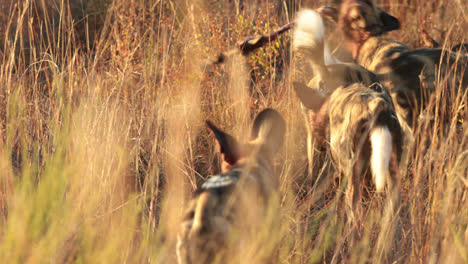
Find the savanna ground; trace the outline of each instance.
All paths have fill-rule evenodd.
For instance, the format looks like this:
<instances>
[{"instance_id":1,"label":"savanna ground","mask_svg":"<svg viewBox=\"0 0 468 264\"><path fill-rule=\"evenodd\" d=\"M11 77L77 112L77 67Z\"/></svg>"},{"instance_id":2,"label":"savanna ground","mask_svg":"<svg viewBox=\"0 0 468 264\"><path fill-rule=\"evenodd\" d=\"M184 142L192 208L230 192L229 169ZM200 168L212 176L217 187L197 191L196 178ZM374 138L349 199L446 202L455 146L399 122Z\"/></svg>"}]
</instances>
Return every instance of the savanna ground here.
<instances>
[{"instance_id":1,"label":"savanna ground","mask_svg":"<svg viewBox=\"0 0 468 264\"><path fill-rule=\"evenodd\" d=\"M292 80L298 78L290 48L290 33L244 58L235 56L225 64L213 66L206 62L220 52L234 47L235 42L251 35L269 32L292 20L300 6L317 7L327 1L274 0L268 1L243 0L234 1L101 0L0 0L0 263L175 263L175 239L184 205L199 182L220 170L214 139L204 126L204 119L210 119L241 139L246 132L252 116L264 107L274 107L284 116L288 128L286 141L276 160L276 169L280 177L280 209L273 217L281 219L281 225L259 233L259 243L241 258L230 259L234 263L255 263L258 255L275 255L278 263L305 263L328 262L337 244L348 246L345 261L362 263L375 261L373 247L377 238L381 216L378 207L369 207L359 240L348 239L343 217L337 217L338 202L332 198L339 190L313 190L314 179L307 174L306 132L299 104L291 86ZM468 263L468 124L464 121L461 131L456 125L458 117L467 117L467 111L456 98L450 98L459 105L450 112L451 122L442 123L438 117L418 125L416 140L406 147L409 152L400 168L402 203L398 221L399 232L386 238L391 252L385 261L403 263ZM424 28L437 40L450 46L468 38L468 6L465 0L431 1L419 0L375 1L387 11L400 19L403 28L390 34L413 47L420 47L419 31ZM445 108L440 97L427 111L430 116ZM440 76L439 89L451 81Z\"/></svg>"}]
</instances>

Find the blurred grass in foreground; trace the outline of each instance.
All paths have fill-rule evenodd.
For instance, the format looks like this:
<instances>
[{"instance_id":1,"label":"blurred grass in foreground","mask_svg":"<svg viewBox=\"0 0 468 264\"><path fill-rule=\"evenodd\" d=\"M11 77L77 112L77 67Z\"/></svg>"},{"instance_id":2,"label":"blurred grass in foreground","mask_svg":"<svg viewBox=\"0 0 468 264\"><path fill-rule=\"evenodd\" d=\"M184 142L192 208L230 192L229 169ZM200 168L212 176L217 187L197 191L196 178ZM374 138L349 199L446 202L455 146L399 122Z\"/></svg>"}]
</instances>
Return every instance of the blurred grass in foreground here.
<instances>
[{"instance_id":1,"label":"blurred grass in foreground","mask_svg":"<svg viewBox=\"0 0 468 264\"><path fill-rule=\"evenodd\" d=\"M223 66L201 67L206 59L233 46L236 41L250 35L269 32L286 23L300 5L311 5L305 1L211 1L103 0L85 1L1 0L0 55L1 60L0 83L0 263L171 263L175 261L175 237L184 205L197 184L206 176L220 172L214 139L203 126L204 119L211 119L240 139L245 133L251 117L263 107L272 107L281 112L289 126L285 146L277 159L277 172L281 175L279 201L282 209L271 211L264 230L259 231L258 240L246 245L232 263L241 263L243 256L258 262L265 256L275 256L278 263L307 263L330 262L333 253L341 252L349 258L341 261L364 263L376 261L375 245L379 235L381 219L381 197L370 201L360 240L350 239L338 201L332 197L343 188L311 188L314 180L307 176L307 156L305 146L305 129L299 105L290 86L294 74L299 75L291 61L288 34L245 59L235 57ZM391 250L384 262L422 263L466 263L468 259L468 138L466 94L452 99L456 106L451 108L449 125L439 122L438 116L446 95L442 94L426 111L436 118L419 124L417 140L407 147L409 152L401 168L402 202L395 237L382 235ZM429 33L449 46L467 38L467 6L456 0L444 2L419 1L380 1L383 7L396 15L402 23L402 29L391 34L400 40L418 48L417 30L422 21L432 25ZM462 130L456 130L457 116L465 117ZM450 82L449 78L440 80L440 90ZM281 219L281 226L275 226L276 219Z\"/></svg>"}]
</instances>

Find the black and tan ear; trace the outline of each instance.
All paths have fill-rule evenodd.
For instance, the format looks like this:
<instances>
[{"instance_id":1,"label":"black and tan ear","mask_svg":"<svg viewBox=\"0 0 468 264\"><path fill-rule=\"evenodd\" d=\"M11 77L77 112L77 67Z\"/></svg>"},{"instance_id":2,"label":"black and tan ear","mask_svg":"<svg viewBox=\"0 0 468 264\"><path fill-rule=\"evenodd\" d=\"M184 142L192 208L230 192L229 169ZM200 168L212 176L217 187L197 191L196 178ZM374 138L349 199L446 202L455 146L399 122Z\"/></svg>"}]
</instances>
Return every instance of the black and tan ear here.
<instances>
[{"instance_id":1,"label":"black and tan ear","mask_svg":"<svg viewBox=\"0 0 468 264\"><path fill-rule=\"evenodd\" d=\"M298 82L293 82L293 86L295 90L296 94L298 98L305 107L314 111L314 112L318 111L327 99L325 96L324 96L318 91L314 89L310 88L306 85L302 83Z\"/></svg>"},{"instance_id":2,"label":"black and tan ear","mask_svg":"<svg viewBox=\"0 0 468 264\"><path fill-rule=\"evenodd\" d=\"M399 29L400 27L400 23L398 19L381 9L374 5L371 1L367 1L366 3L367 3L373 7L375 11L375 13L376 19L381 23L377 23L381 25L381 30L380 34L383 33L390 31Z\"/></svg>"},{"instance_id":3,"label":"black and tan ear","mask_svg":"<svg viewBox=\"0 0 468 264\"><path fill-rule=\"evenodd\" d=\"M220 151L223 155L224 161L233 166L241 157L241 151L240 146L236 139L232 136L223 131L214 125L211 121L207 120L206 123L209 129L213 132L220 147Z\"/></svg>"},{"instance_id":4,"label":"black and tan ear","mask_svg":"<svg viewBox=\"0 0 468 264\"><path fill-rule=\"evenodd\" d=\"M262 142L268 146L271 151L277 151L281 147L283 143L286 130L286 124L282 116L276 110L269 108L263 110L258 114L254 120L251 131L251 140L256 140L261 139Z\"/></svg>"},{"instance_id":5,"label":"black and tan ear","mask_svg":"<svg viewBox=\"0 0 468 264\"><path fill-rule=\"evenodd\" d=\"M399 20L395 17L389 14L384 11L379 9L380 13L380 19L383 26L384 32L400 29L400 24Z\"/></svg>"}]
</instances>

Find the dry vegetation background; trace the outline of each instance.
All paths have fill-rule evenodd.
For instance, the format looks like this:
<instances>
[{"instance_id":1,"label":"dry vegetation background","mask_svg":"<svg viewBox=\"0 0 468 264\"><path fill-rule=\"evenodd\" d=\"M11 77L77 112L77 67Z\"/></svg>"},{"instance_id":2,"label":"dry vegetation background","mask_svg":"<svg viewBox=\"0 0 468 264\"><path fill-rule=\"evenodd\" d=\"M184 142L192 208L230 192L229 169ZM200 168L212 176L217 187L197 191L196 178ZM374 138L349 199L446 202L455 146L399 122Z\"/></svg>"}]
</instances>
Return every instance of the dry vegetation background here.
<instances>
[{"instance_id":1,"label":"dry vegetation background","mask_svg":"<svg viewBox=\"0 0 468 264\"><path fill-rule=\"evenodd\" d=\"M198 183L206 177L219 172L219 163L213 138L204 126L204 119L210 119L242 139L252 116L264 107L272 107L281 112L288 124L286 143L277 159L276 167L280 177L281 210L276 213L282 220L281 226L259 235L259 244L264 239L275 243L267 247L256 246L251 261L256 255L276 255L278 263L306 263L329 262L336 245L346 241L349 262L373 262L373 249L379 228L380 211L372 206L368 213L362 238L357 241L348 241L344 219L337 217L337 204L333 194L341 190L313 190L313 179L307 175L306 133L299 104L290 85L296 74L290 51L290 33L245 58L235 57L223 65L211 66L204 63L218 53L229 49L246 36L269 32L290 21L300 6L316 7L329 1L186 0L0 0L0 263L175 263L175 238L184 204ZM385 261L403 263L468 263L468 126L465 122L461 131L456 130L456 113L452 113L452 122L441 124L436 117L434 127L422 122L401 170L402 207L396 235L387 239L392 253ZM403 28L391 35L413 47L420 47L419 32L423 26L435 39L450 45L468 39L468 5L466 0L431 1L421 0L383 0L376 3L400 19ZM427 112L434 113L444 106L436 102ZM247 258L233 258L232 263L249 263ZM451 80L440 79L440 88ZM460 115L468 116L466 106Z\"/></svg>"}]
</instances>

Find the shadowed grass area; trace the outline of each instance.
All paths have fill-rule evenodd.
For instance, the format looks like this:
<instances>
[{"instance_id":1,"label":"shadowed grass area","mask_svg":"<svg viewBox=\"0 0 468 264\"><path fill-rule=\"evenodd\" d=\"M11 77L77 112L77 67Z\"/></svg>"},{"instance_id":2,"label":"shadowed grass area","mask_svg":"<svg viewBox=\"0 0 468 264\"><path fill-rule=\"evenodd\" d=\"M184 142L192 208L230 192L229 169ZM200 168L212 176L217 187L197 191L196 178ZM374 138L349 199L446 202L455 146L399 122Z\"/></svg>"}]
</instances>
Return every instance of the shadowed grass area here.
<instances>
[{"instance_id":1,"label":"shadowed grass area","mask_svg":"<svg viewBox=\"0 0 468 264\"><path fill-rule=\"evenodd\" d=\"M204 125L204 119L213 120L238 138L245 138L253 116L265 107L277 108L287 122L287 133L284 146L276 158L276 171L280 176L279 193L255 239L248 240L228 263L260 263L273 256L275 263L308 263L329 262L466 263L468 259L468 131L467 94L449 95L445 91L454 78L452 73L438 77L438 91L417 127L415 140L405 147L407 151L400 168L402 198L398 217L384 222L386 201L382 195L375 195L364 201L366 210L359 227L348 227L342 201L345 183L335 182L333 172L324 174L326 184L318 185L307 173L306 131L299 104L291 85L294 75L301 75L300 69L295 68L288 33L245 58L233 56L223 65L209 65L205 62L247 36L268 33L289 22L300 6L319 6L327 1L245 1L73 0L55 1L33 0L0 1L0 240L0 263L174 263L176 235L184 208L193 191L201 181L220 171L215 141ZM390 35L414 47L419 47L419 30L424 21L428 33L448 47L468 38L468 8L463 1L384 1L376 1L400 19L403 28ZM384 247L390 252L382 257L378 247ZM350 230L357 230L358 236L350 236Z\"/></svg>"}]
</instances>

